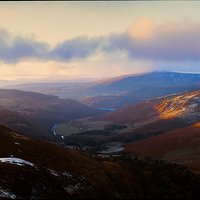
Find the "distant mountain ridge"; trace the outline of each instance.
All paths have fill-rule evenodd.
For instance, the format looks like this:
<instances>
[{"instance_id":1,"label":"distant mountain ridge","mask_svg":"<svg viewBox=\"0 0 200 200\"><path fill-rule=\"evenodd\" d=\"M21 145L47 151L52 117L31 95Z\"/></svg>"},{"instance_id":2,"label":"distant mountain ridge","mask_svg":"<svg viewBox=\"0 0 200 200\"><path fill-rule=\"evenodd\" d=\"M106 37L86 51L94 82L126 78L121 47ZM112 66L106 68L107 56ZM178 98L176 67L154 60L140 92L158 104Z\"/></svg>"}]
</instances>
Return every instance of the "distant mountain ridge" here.
<instances>
[{"instance_id":1,"label":"distant mountain ridge","mask_svg":"<svg viewBox=\"0 0 200 200\"><path fill-rule=\"evenodd\" d=\"M174 93L186 91L200 87L200 74L174 73L176 72L152 72L148 73L125 77L120 78L116 79L112 79L90 87L85 90L85 93L91 95L90 97L84 98L80 101L83 103L91 106L98 107L110 107L117 108L125 105L129 105L133 103L136 103L143 100L157 97L172 94Z\"/></svg>"},{"instance_id":2,"label":"distant mountain ridge","mask_svg":"<svg viewBox=\"0 0 200 200\"><path fill-rule=\"evenodd\" d=\"M54 95L58 96L62 98L72 98L80 101L85 104L90 105L97 108L102 107L107 107L118 108L125 105L129 105L135 102L138 102L142 100L170 94L174 93L181 92L193 89L200 87L200 74L183 73L173 72L149 72L147 73L143 73L131 75L126 75L113 78L90 82L80 83L37 83L33 83L17 85L7 86L6 88L20 89L20 90L37 92Z\"/></svg>"}]
</instances>

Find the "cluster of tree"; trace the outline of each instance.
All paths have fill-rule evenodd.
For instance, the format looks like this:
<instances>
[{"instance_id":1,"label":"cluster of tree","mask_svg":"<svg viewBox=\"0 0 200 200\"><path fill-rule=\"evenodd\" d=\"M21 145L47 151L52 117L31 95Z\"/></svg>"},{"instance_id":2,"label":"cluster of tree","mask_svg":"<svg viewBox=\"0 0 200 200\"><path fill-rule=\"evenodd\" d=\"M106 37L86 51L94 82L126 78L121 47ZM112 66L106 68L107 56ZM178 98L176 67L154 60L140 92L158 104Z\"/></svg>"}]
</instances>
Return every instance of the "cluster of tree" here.
<instances>
[{"instance_id":1,"label":"cluster of tree","mask_svg":"<svg viewBox=\"0 0 200 200\"><path fill-rule=\"evenodd\" d=\"M114 130L127 128L127 126L126 125L118 124L108 124L104 126L104 130L110 131L114 131Z\"/></svg>"}]
</instances>

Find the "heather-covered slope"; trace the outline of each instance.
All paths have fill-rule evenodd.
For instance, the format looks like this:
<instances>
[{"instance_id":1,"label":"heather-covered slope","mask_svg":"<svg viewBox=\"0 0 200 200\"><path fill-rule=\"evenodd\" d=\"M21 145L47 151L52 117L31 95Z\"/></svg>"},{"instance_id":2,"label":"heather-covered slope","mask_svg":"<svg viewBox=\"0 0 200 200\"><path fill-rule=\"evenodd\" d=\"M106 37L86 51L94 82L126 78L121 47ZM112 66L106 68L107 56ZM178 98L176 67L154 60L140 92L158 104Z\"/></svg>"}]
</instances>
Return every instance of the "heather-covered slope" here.
<instances>
[{"instance_id":1,"label":"heather-covered slope","mask_svg":"<svg viewBox=\"0 0 200 200\"><path fill-rule=\"evenodd\" d=\"M62 129L60 129L63 134L66 134L65 143L71 145L78 145L89 146L100 145L111 142L118 142L125 143L134 141L139 139L143 139L147 138L172 130L189 126L200 121L200 90L195 90L183 93L171 95L159 98L148 100L135 105L127 106L116 111L111 112L104 115L97 116L90 118L86 120L77 120L72 123L65 124ZM72 129L78 131L74 134L68 134Z\"/></svg>"},{"instance_id":2,"label":"heather-covered slope","mask_svg":"<svg viewBox=\"0 0 200 200\"><path fill-rule=\"evenodd\" d=\"M97 117L93 118L97 120L102 120L109 121L115 123L119 123L126 124L132 127L132 130L138 130L138 132L147 132L151 130L158 131L158 133L160 129L161 132L190 125L195 123L200 120L200 90L196 90L184 93L171 95L146 101L135 105L125 107L120 109L116 111L102 116Z\"/></svg>"},{"instance_id":3,"label":"heather-covered slope","mask_svg":"<svg viewBox=\"0 0 200 200\"><path fill-rule=\"evenodd\" d=\"M126 144L125 147L125 152L127 152L135 155L150 156L157 159L163 159L175 162L186 166L193 171L200 174L200 157L199 159L200 151L200 124L198 123L191 126L184 128L172 130L145 140L138 141Z\"/></svg>"},{"instance_id":4,"label":"heather-covered slope","mask_svg":"<svg viewBox=\"0 0 200 200\"><path fill-rule=\"evenodd\" d=\"M95 158L77 151L73 151L53 144L19 135L6 127L0 126L0 198L4 197L16 199L29 199L33 198L40 199L47 199L51 198L56 199L80 199L84 198L95 199L100 199L104 198L117 199L172 198L180 199L183 198L199 198L200 194L199 189L200 185L199 178L194 175L184 168L174 164L167 164L157 161L132 159L125 157L122 159L117 158L109 159Z\"/></svg>"}]
</instances>

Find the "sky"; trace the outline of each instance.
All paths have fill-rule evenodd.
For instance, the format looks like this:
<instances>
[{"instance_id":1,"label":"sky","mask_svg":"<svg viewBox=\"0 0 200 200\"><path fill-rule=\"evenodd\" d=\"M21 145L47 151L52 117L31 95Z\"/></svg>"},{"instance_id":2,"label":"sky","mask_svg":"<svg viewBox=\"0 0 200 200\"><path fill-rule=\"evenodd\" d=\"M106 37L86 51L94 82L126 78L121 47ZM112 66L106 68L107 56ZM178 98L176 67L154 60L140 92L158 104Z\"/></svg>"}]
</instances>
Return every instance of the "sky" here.
<instances>
[{"instance_id":1,"label":"sky","mask_svg":"<svg viewBox=\"0 0 200 200\"><path fill-rule=\"evenodd\" d=\"M69 2L67 1L47 2L32 1L34 2L0 2L0 80L23 80L28 79L42 81L59 81L84 78L104 78L151 71L172 71L196 73L200 73L200 2L196 1L100 1L87 2L85 1Z\"/></svg>"}]
</instances>

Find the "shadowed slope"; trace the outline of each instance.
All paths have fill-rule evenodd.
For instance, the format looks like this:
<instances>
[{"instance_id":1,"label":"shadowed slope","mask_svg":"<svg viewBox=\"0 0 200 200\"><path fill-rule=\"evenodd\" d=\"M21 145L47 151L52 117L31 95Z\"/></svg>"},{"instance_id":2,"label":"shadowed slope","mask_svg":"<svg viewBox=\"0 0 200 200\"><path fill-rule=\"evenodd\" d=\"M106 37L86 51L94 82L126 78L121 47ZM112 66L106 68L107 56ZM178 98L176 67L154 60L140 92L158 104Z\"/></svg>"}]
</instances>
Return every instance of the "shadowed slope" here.
<instances>
[{"instance_id":1,"label":"shadowed slope","mask_svg":"<svg viewBox=\"0 0 200 200\"><path fill-rule=\"evenodd\" d=\"M158 161L131 159L127 157L123 159L109 159L95 158L77 151L69 150L53 144L19 135L6 127L0 126L0 160L13 160L13 163L4 162L0 162L0 197L28 199L32 198L41 199L57 199L61 198L68 199L100 199L104 198L117 199L130 199L159 198L188 198L192 197L196 198L200 197L199 189L200 185L199 179L194 175L185 169L177 165L165 164ZM25 163L21 166L18 165L19 160ZM26 163L31 163L31 165L25 164Z\"/></svg>"},{"instance_id":2,"label":"shadowed slope","mask_svg":"<svg viewBox=\"0 0 200 200\"><path fill-rule=\"evenodd\" d=\"M200 153L200 125L198 122L197 124L184 128L173 130L153 137L149 139L129 143L125 145L125 151L129 153L137 154L145 156L150 156L157 159L164 159L178 163L184 165L188 167L195 172L200 173L200 161L199 157Z\"/></svg>"}]
</instances>

